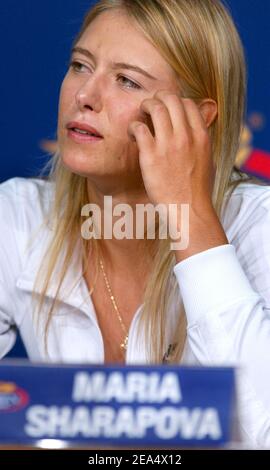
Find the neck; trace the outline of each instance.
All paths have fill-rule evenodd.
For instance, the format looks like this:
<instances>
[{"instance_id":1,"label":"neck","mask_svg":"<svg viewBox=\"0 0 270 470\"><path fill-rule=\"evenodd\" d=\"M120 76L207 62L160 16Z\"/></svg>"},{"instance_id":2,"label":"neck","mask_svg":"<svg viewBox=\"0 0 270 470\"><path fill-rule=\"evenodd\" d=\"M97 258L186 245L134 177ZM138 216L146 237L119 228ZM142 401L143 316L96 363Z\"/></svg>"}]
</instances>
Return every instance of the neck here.
<instances>
[{"instance_id":1,"label":"neck","mask_svg":"<svg viewBox=\"0 0 270 470\"><path fill-rule=\"evenodd\" d=\"M156 240L144 238L140 239L136 239L136 210L138 204L145 205L150 203L143 184L132 184L126 185L114 184L114 187L110 187L106 184L98 184L88 180L88 190L90 203L98 207L101 221L99 245L105 264L113 270L122 270L131 265L135 270L143 265L147 266L152 261L157 245ZM122 234L125 234L124 238Z\"/></svg>"}]
</instances>

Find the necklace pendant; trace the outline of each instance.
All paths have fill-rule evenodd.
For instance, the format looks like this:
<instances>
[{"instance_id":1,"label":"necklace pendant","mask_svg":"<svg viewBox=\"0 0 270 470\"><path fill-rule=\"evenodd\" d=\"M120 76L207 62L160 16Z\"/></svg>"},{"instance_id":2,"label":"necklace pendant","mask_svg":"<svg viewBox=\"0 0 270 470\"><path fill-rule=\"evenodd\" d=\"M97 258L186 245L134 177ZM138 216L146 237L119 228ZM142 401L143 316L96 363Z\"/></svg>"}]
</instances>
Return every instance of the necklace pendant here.
<instances>
[{"instance_id":1,"label":"necklace pendant","mask_svg":"<svg viewBox=\"0 0 270 470\"><path fill-rule=\"evenodd\" d=\"M128 335L127 335L124 340L123 343L120 344L121 349L125 350L125 351L127 350L128 342Z\"/></svg>"}]
</instances>

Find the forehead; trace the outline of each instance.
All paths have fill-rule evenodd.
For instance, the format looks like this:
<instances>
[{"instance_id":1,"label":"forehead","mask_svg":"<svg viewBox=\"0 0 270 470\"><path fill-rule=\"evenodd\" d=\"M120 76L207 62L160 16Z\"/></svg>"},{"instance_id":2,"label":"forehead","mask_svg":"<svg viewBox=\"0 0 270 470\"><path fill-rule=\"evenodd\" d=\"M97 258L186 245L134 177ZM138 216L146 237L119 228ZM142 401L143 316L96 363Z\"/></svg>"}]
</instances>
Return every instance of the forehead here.
<instances>
[{"instance_id":1,"label":"forehead","mask_svg":"<svg viewBox=\"0 0 270 470\"><path fill-rule=\"evenodd\" d=\"M127 17L125 13L118 10L106 12L99 15L87 28L76 45L88 49L95 55L97 59L106 59L113 62L131 62L158 77L163 74L163 78L175 79L176 75L173 69L163 57L154 45L150 42L132 19Z\"/></svg>"}]
</instances>

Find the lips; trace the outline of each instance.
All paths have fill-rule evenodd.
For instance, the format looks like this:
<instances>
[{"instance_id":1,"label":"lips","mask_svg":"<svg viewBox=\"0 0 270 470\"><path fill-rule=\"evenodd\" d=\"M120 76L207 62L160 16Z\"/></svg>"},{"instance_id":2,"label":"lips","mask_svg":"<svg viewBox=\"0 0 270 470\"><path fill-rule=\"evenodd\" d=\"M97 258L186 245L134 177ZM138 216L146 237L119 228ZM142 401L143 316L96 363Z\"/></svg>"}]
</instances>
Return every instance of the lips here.
<instances>
[{"instance_id":1,"label":"lips","mask_svg":"<svg viewBox=\"0 0 270 470\"><path fill-rule=\"evenodd\" d=\"M73 122L69 122L66 127L67 127L68 130L72 130L75 132L76 132L81 135L92 136L96 137L103 138L103 137L97 129L85 123L80 122L76 121L71 121Z\"/></svg>"}]
</instances>

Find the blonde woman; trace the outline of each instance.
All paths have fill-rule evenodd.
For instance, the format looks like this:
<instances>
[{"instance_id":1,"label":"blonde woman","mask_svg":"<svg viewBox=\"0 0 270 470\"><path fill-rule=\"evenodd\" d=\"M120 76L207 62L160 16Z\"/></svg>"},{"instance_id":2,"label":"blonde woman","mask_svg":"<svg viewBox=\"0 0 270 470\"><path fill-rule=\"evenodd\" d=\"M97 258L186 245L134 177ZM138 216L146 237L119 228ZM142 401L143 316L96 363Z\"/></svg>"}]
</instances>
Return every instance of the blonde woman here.
<instances>
[{"instance_id":1,"label":"blonde woman","mask_svg":"<svg viewBox=\"0 0 270 470\"><path fill-rule=\"evenodd\" d=\"M19 329L30 359L36 361L102 363L165 363L239 366L238 389L240 419L244 438L260 445L270 445L270 317L270 245L269 241L270 203L270 188L235 177L234 167L245 107L245 67L242 46L231 17L219 0L101 0L89 11L72 49L70 66L61 87L58 128L58 151L53 160L50 179L11 179L0 186L1 238L0 355L4 356L14 344L15 328ZM121 211L128 208L133 215L141 207L164 208L154 220L154 237L134 236L141 222L130 219L129 236L121 237ZM173 233L180 234L187 221L186 242L167 231L167 237L161 237L159 229L169 218ZM108 234L107 220L117 227ZM112 215L108 211L107 200L111 202ZM183 206L189 209L181 219ZM86 227L95 229L90 237Z\"/></svg>"}]
</instances>

